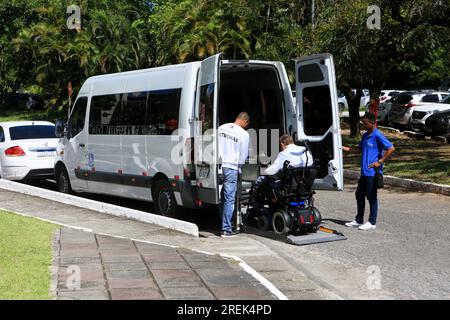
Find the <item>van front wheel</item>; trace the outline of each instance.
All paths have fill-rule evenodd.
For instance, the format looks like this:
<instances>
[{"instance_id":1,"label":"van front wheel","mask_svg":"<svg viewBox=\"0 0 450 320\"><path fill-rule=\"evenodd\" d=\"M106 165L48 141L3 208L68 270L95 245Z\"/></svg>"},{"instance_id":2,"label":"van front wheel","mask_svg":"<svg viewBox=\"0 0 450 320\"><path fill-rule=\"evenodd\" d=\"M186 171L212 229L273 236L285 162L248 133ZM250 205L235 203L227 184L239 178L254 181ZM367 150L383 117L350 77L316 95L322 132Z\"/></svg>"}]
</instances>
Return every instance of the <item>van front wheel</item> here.
<instances>
[{"instance_id":1,"label":"van front wheel","mask_svg":"<svg viewBox=\"0 0 450 320\"><path fill-rule=\"evenodd\" d=\"M155 209L156 213L165 216L171 216L175 215L177 207L176 199L169 183L167 180L160 180L155 182L154 189L154 199Z\"/></svg>"},{"instance_id":2,"label":"van front wheel","mask_svg":"<svg viewBox=\"0 0 450 320\"><path fill-rule=\"evenodd\" d=\"M57 171L56 176L56 180L58 191L62 193L71 194L72 192L69 179L67 172L64 168L59 168Z\"/></svg>"}]
</instances>

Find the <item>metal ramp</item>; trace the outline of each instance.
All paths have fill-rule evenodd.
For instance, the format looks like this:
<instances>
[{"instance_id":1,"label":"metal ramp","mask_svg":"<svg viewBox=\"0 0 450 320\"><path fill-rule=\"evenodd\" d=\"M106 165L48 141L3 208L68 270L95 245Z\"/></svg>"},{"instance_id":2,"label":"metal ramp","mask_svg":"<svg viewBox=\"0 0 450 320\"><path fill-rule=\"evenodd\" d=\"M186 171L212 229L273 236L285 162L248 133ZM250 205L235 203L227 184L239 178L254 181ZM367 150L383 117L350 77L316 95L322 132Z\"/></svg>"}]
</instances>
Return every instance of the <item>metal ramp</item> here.
<instances>
[{"instance_id":1,"label":"metal ramp","mask_svg":"<svg viewBox=\"0 0 450 320\"><path fill-rule=\"evenodd\" d=\"M291 244L300 246L328 242L345 240L347 239L343 234L331 229L321 227L316 233L312 233L299 235L291 235L287 236L287 242Z\"/></svg>"}]
</instances>

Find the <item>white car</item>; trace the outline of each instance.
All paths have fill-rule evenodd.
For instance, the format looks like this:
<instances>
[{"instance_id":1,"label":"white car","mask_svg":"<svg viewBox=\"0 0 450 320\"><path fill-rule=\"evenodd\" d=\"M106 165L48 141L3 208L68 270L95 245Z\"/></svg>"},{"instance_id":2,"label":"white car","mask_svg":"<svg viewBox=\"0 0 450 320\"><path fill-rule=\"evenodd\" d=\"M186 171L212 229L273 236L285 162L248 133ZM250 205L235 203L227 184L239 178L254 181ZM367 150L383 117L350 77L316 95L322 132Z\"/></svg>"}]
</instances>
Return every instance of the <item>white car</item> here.
<instances>
[{"instance_id":1,"label":"white car","mask_svg":"<svg viewBox=\"0 0 450 320\"><path fill-rule=\"evenodd\" d=\"M415 107L412 113L411 123L411 127L413 130L423 132L421 133L426 134L425 127L425 122L429 116L433 114L441 111L450 110L450 96L449 96L440 103L422 103Z\"/></svg>"},{"instance_id":2,"label":"white car","mask_svg":"<svg viewBox=\"0 0 450 320\"><path fill-rule=\"evenodd\" d=\"M13 122L0 122L0 174L1 178L9 180L48 179L54 179L54 163L56 155L56 147L59 139L55 135L55 125L47 121L17 121Z\"/></svg>"},{"instance_id":3,"label":"white car","mask_svg":"<svg viewBox=\"0 0 450 320\"><path fill-rule=\"evenodd\" d=\"M389 100L404 91L400 90L382 90L380 94L380 103L383 103L389 101Z\"/></svg>"},{"instance_id":4,"label":"white car","mask_svg":"<svg viewBox=\"0 0 450 320\"><path fill-rule=\"evenodd\" d=\"M392 104L390 110L388 114L388 121L394 125L399 125L402 127L408 127L410 124L412 113L417 104L421 102L423 97L427 94L415 92L404 92L391 99Z\"/></svg>"}]
</instances>

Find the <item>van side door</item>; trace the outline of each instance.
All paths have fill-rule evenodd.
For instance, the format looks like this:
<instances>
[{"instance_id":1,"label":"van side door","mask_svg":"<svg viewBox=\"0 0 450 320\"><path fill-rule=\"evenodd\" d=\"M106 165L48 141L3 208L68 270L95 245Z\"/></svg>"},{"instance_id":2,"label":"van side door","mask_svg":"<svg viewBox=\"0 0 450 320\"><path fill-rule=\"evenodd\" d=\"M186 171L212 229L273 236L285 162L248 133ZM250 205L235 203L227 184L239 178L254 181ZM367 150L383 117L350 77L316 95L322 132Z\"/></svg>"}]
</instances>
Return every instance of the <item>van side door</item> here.
<instances>
[{"instance_id":1,"label":"van side door","mask_svg":"<svg viewBox=\"0 0 450 320\"><path fill-rule=\"evenodd\" d=\"M296 88L297 140L307 140L313 155L315 164L318 169L318 175L314 185L314 189L331 190L343 190L343 170L342 147L339 112L334 64L332 54L319 54L296 60L295 66L296 78Z\"/></svg>"},{"instance_id":2,"label":"van side door","mask_svg":"<svg viewBox=\"0 0 450 320\"><path fill-rule=\"evenodd\" d=\"M195 110L194 146L196 175L198 191L198 199L206 203L213 204L219 204L218 163L218 139L217 135L218 119L218 110L219 70L221 61L220 58L221 54L217 54L202 61L199 72L197 86Z\"/></svg>"}]
</instances>

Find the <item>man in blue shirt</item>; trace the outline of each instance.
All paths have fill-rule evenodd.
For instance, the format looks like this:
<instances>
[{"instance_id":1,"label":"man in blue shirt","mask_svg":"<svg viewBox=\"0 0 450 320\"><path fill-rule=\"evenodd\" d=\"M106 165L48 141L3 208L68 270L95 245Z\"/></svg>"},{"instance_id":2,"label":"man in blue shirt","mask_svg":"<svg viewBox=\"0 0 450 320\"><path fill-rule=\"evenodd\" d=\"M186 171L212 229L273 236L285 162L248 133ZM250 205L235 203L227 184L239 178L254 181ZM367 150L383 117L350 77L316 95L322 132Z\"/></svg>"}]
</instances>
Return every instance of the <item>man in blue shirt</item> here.
<instances>
[{"instance_id":1,"label":"man in blue shirt","mask_svg":"<svg viewBox=\"0 0 450 320\"><path fill-rule=\"evenodd\" d=\"M376 228L376 224L378 209L376 174L375 168L381 172L383 168L383 164L386 160L395 150L393 144L375 127L375 115L367 111L362 118L362 123L365 130L368 130L364 134L356 150L355 151L362 154L361 161L361 174L356 192L357 208L357 214L355 220L345 224L349 227L357 227L361 230L371 230ZM365 196L368 200L370 205L370 212L369 221L363 224L365 205ZM350 147L343 147L343 151L353 151Z\"/></svg>"}]
</instances>

